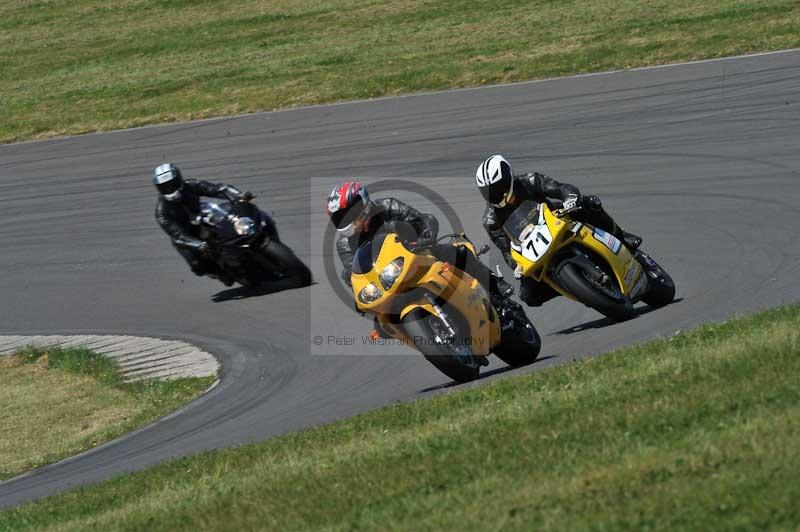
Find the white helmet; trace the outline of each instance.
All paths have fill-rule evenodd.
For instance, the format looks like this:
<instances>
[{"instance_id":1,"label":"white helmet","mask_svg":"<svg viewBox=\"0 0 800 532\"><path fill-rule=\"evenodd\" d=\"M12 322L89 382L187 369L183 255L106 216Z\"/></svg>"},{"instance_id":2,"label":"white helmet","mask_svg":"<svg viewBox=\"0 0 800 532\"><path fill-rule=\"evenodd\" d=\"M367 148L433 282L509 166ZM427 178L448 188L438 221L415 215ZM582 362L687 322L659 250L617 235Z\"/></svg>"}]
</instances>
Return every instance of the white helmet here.
<instances>
[{"instance_id":1,"label":"white helmet","mask_svg":"<svg viewBox=\"0 0 800 532\"><path fill-rule=\"evenodd\" d=\"M175 201L181 199L181 191L183 187L183 180L182 175L178 167L171 163L164 163L155 168L153 178L153 183L156 187L161 195L168 201Z\"/></svg>"},{"instance_id":2,"label":"white helmet","mask_svg":"<svg viewBox=\"0 0 800 532\"><path fill-rule=\"evenodd\" d=\"M497 207L503 208L508 204L513 195L514 178L512 168L509 162L501 155L493 155L485 160L478 168L476 172L476 183L482 195L487 202Z\"/></svg>"}]
</instances>

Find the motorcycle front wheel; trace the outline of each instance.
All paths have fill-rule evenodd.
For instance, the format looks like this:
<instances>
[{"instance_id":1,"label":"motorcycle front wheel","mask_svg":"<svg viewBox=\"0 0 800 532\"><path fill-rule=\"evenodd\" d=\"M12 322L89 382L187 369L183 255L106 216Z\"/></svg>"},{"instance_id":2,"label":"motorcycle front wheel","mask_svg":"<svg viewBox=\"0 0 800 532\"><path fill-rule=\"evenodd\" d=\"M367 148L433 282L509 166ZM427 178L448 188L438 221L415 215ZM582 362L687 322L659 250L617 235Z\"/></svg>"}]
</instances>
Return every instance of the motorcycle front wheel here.
<instances>
[{"instance_id":1,"label":"motorcycle front wheel","mask_svg":"<svg viewBox=\"0 0 800 532\"><path fill-rule=\"evenodd\" d=\"M406 334L411 340L415 348L440 371L453 380L459 382L466 382L474 380L479 376L479 366L465 338L446 339L441 337L444 325L439 317L422 310L415 310L406 315L402 321Z\"/></svg>"},{"instance_id":2,"label":"motorcycle front wheel","mask_svg":"<svg viewBox=\"0 0 800 532\"><path fill-rule=\"evenodd\" d=\"M560 268L558 275L559 280L564 288L577 298L582 303L615 321L623 321L633 318L635 314L631 300L623 294L614 280L609 278L608 285L601 285L591 279L590 275L577 265L570 263Z\"/></svg>"}]
</instances>

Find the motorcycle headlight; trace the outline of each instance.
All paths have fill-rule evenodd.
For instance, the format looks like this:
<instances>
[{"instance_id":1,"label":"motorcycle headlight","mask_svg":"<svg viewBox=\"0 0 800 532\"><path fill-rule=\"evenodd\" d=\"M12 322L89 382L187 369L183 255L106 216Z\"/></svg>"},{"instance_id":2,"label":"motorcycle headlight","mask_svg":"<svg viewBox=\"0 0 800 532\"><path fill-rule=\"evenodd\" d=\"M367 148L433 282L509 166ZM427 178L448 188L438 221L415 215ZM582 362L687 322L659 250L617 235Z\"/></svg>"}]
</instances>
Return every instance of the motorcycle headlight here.
<instances>
[{"instance_id":1,"label":"motorcycle headlight","mask_svg":"<svg viewBox=\"0 0 800 532\"><path fill-rule=\"evenodd\" d=\"M404 258L399 257L394 260L385 267L384 267L379 276L379 279L384 289L390 289L403 270Z\"/></svg>"},{"instance_id":2,"label":"motorcycle headlight","mask_svg":"<svg viewBox=\"0 0 800 532\"><path fill-rule=\"evenodd\" d=\"M364 304L370 304L378 299L382 297L383 293L377 286L372 283L369 283L359 292L358 297L359 301Z\"/></svg>"},{"instance_id":3,"label":"motorcycle headlight","mask_svg":"<svg viewBox=\"0 0 800 532\"><path fill-rule=\"evenodd\" d=\"M255 221L248 217L238 217L234 222L234 228L237 234L241 236L250 235L255 233Z\"/></svg>"}]
</instances>

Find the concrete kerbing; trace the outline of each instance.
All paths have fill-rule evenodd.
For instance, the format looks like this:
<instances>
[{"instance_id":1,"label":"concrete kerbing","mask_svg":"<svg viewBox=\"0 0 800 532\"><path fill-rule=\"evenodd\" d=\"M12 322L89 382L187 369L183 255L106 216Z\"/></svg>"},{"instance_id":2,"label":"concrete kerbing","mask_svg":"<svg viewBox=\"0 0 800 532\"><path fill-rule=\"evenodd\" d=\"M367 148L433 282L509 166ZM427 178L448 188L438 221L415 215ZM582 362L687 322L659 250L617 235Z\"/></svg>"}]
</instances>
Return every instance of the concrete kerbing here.
<instances>
[{"instance_id":1,"label":"concrete kerbing","mask_svg":"<svg viewBox=\"0 0 800 532\"><path fill-rule=\"evenodd\" d=\"M217 375L220 365L214 356L186 342L143 337L112 335L69 335L9 336L0 335L0 356L13 354L18 349L26 346L45 347L53 346L66 347L83 347L113 359L117 362L126 381L131 382L155 378L172 379L187 377L204 377Z\"/></svg>"}]
</instances>

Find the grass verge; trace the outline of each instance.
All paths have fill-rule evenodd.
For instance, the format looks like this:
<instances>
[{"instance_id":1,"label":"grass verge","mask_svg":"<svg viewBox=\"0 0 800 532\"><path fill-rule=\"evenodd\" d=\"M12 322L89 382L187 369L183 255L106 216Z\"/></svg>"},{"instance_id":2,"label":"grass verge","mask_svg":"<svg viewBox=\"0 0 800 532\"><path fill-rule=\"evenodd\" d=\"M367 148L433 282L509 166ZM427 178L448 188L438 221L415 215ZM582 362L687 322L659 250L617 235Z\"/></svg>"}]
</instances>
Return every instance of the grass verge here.
<instances>
[{"instance_id":1,"label":"grass verge","mask_svg":"<svg viewBox=\"0 0 800 532\"><path fill-rule=\"evenodd\" d=\"M800 524L800 383L800 306L791 306L720 324L584 361L418 402L399 404L334 424L240 448L207 453L0 513L0 529L20 530L51 527L61 530L323 529L328 530L395 529L420 530L558 529L627 530L796 529Z\"/></svg>"},{"instance_id":2,"label":"grass verge","mask_svg":"<svg viewBox=\"0 0 800 532\"><path fill-rule=\"evenodd\" d=\"M0 142L6 142L367 97L606 70L800 46L800 4L795 0L639 0L586 2L575 0L240 0L45 0L0 2Z\"/></svg>"},{"instance_id":3,"label":"grass verge","mask_svg":"<svg viewBox=\"0 0 800 532\"><path fill-rule=\"evenodd\" d=\"M145 424L176 409L198 395L210 385L214 378L195 378L166 381L157 380L125 384L112 360L82 348L24 348L15 355L0 357L0 476L1 480L86 450Z\"/></svg>"}]
</instances>

